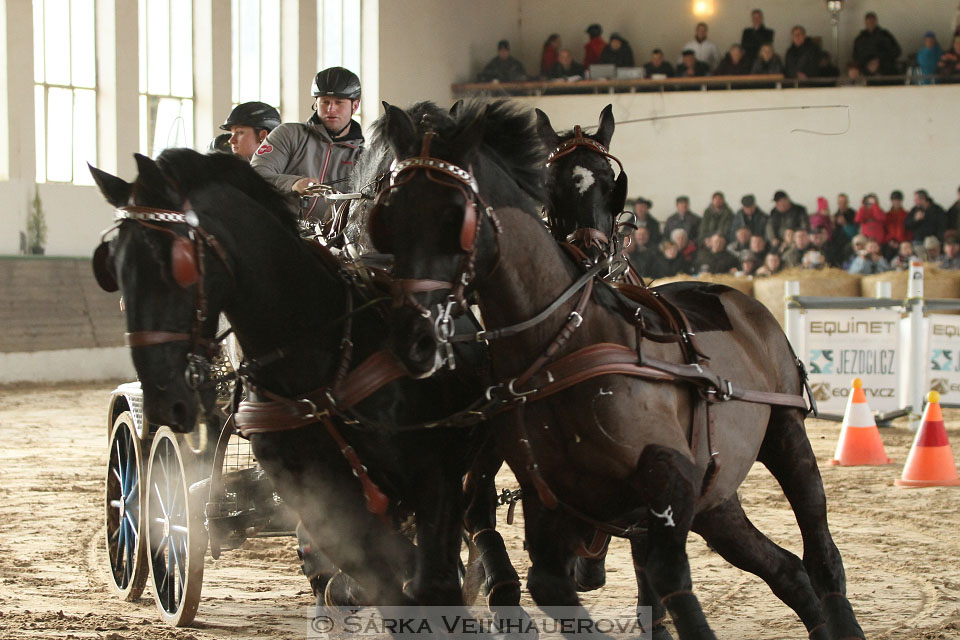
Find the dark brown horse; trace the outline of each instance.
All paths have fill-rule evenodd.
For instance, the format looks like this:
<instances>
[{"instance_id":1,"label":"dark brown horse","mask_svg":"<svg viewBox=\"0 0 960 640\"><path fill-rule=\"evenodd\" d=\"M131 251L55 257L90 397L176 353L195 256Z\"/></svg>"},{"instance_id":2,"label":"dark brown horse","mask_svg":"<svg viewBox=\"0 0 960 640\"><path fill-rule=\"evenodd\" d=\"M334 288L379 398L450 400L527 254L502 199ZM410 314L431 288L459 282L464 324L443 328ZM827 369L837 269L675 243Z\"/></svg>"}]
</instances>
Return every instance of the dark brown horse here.
<instances>
[{"instance_id":1,"label":"dark brown horse","mask_svg":"<svg viewBox=\"0 0 960 640\"><path fill-rule=\"evenodd\" d=\"M395 253L395 274L404 284L397 300L405 304L394 320L396 352L409 369L428 376L437 367L437 349L449 336L437 331L460 306L464 289L477 292L496 375L504 383L487 394L513 402L494 428L501 450L523 487L527 542L532 562L527 584L537 604L579 606L566 565L587 532L597 527L615 530L644 544L634 557L674 620L681 638L714 638L693 592L684 544L692 527L736 564L766 577L778 595L797 611L813 638L860 638L862 633L847 599L842 561L827 527L825 499L817 466L803 427L803 379L793 352L776 321L760 303L723 286L702 290L711 329L697 335L696 350L710 357L710 384L691 376L680 344L642 339L656 321L646 310L632 310L639 323L624 320L624 302L602 283L589 292L591 282L554 242L516 181L517 154L494 155L482 143L486 127L503 127L496 109L470 105L458 111L455 126L424 134L400 109L388 108L386 130L399 161L369 225L374 243ZM741 508L735 491L758 458L773 472L794 508L804 541L804 560L771 550L769 541L752 527ZM499 206L513 184L516 207ZM524 131L498 132L501 138L523 140ZM678 375L652 375L651 370L682 372Z\"/></svg>"}]
</instances>

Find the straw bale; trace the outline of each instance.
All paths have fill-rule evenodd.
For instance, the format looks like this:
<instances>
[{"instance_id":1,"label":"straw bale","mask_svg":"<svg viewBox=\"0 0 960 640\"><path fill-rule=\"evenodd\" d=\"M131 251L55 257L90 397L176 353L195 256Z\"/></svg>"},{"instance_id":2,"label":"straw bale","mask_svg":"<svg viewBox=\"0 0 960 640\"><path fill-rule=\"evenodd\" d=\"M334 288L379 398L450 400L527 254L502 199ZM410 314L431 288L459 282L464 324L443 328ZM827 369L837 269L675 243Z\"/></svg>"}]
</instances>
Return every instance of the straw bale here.
<instances>
[{"instance_id":1,"label":"straw bale","mask_svg":"<svg viewBox=\"0 0 960 640\"><path fill-rule=\"evenodd\" d=\"M698 276L691 276L683 274L679 274L674 276L657 279L653 284L656 286L672 282L685 281L710 282L725 285L735 289L747 295L753 296L753 280L749 278L740 276L736 276L729 274L701 274Z\"/></svg>"},{"instance_id":2,"label":"straw bale","mask_svg":"<svg viewBox=\"0 0 960 640\"><path fill-rule=\"evenodd\" d=\"M924 298L960 298L960 272L941 269L934 263L925 263L924 268ZM908 271L903 271L893 271L863 276L861 283L861 295L865 297L876 297L876 282L891 282L891 297L895 299L907 298Z\"/></svg>"},{"instance_id":3,"label":"straw bale","mask_svg":"<svg viewBox=\"0 0 960 640\"><path fill-rule=\"evenodd\" d=\"M754 279L754 296L770 310L781 325L785 326L785 281L799 281L800 296L860 297L860 277L839 269L831 268L816 270L793 268L772 276Z\"/></svg>"}]
</instances>

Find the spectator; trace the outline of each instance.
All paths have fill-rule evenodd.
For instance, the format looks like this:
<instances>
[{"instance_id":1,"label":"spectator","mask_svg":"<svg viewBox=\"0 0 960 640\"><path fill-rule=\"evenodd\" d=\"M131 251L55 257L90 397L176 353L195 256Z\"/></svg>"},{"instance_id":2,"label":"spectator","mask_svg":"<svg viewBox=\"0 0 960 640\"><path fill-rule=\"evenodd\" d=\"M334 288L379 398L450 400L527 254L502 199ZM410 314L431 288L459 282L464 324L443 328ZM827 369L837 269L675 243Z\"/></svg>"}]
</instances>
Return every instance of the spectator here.
<instances>
[{"instance_id":1,"label":"spectator","mask_svg":"<svg viewBox=\"0 0 960 640\"><path fill-rule=\"evenodd\" d=\"M825 264L824 256L817 249L812 249L804 253L800 267L804 269L811 269L816 270L824 268Z\"/></svg>"},{"instance_id":2,"label":"spectator","mask_svg":"<svg viewBox=\"0 0 960 640\"><path fill-rule=\"evenodd\" d=\"M848 61L846 68L846 76L837 81L839 86L866 86L867 83L861 72L859 65L854 61Z\"/></svg>"},{"instance_id":3,"label":"spectator","mask_svg":"<svg viewBox=\"0 0 960 640\"><path fill-rule=\"evenodd\" d=\"M902 271L909 268L909 264L912 258L916 257L912 243L908 241L902 241L899 246L896 254L889 262L892 269Z\"/></svg>"},{"instance_id":4,"label":"spectator","mask_svg":"<svg viewBox=\"0 0 960 640\"><path fill-rule=\"evenodd\" d=\"M842 228L848 237L845 241L849 241L855 235L859 232L859 226L855 221L856 213L849 205L849 197L844 193L837 194L837 210L834 216L834 224L835 228Z\"/></svg>"},{"instance_id":5,"label":"spectator","mask_svg":"<svg viewBox=\"0 0 960 640\"><path fill-rule=\"evenodd\" d=\"M869 239L875 240L882 248L886 240L885 229L886 215L882 209L878 205L876 194L868 194L863 198L861 208L856 212L855 221L860 224L860 232Z\"/></svg>"},{"instance_id":6,"label":"spectator","mask_svg":"<svg viewBox=\"0 0 960 640\"><path fill-rule=\"evenodd\" d=\"M875 12L871 11L865 14L865 27L854 40L853 58L865 69L869 60L876 55L878 59L878 75L894 75L898 73L897 60L901 53L901 49L897 41L890 32L878 26L878 20Z\"/></svg>"},{"instance_id":7,"label":"spectator","mask_svg":"<svg viewBox=\"0 0 960 640\"><path fill-rule=\"evenodd\" d=\"M885 271L890 271L890 265L880 252L880 243L875 240L867 240L864 248L857 251L857 255L850 264L847 272L868 275L872 273L882 273Z\"/></svg>"},{"instance_id":8,"label":"spectator","mask_svg":"<svg viewBox=\"0 0 960 640\"><path fill-rule=\"evenodd\" d=\"M735 255L726 250L725 236L719 232L711 235L705 240L704 247L699 250L694 264L695 272L715 274L733 273L739 268L739 262Z\"/></svg>"},{"instance_id":9,"label":"spectator","mask_svg":"<svg viewBox=\"0 0 960 640\"><path fill-rule=\"evenodd\" d=\"M709 72L709 66L705 63L697 59L693 50L688 49L683 51L681 60L676 69L676 77L695 77L706 76Z\"/></svg>"},{"instance_id":10,"label":"spectator","mask_svg":"<svg viewBox=\"0 0 960 640\"><path fill-rule=\"evenodd\" d=\"M585 52L583 62L583 66L588 69L593 63L597 62L606 46L606 43L602 37L602 27L595 23L588 26L586 32L590 39L584 46Z\"/></svg>"},{"instance_id":11,"label":"spectator","mask_svg":"<svg viewBox=\"0 0 960 640\"><path fill-rule=\"evenodd\" d=\"M919 245L917 253L921 249L926 238L931 236L939 240L944 235L946 223L945 214L941 208L933 201L925 190L916 190L914 198L915 205L906 218L904 224L905 229L912 232L914 245Z\"/></svg>"},{"instance_id":12,"label":"spectator","mask_svg":"<svg viewBox=\"0 0 960 640\"><path fill-rule=\"evenodd\" d=\"M669 62L665 61L663 53L661 49L657 48L652 51L650 62L643 65L645 77L650 78L656 78L660 76L666 77L670 77L674 76L675 71L673 66Z\"/></svg>"},{"instance_id":13,"label":"spectator","mask_svg":"<svg viewBox=\"0 0 960 640\"><path fill-rule=\"evenodd\" d=\"M940 259L940 267L944 269L960 269L960 234L955 230L950 230L945 233L943 247L943 254Z\"/></svg>"},{"instance_id":14,"label":"spectator","mask_svg":"<svg viewBox=\"0 0 960 640\"><path fill-rule=\"evenodd\" d=\"M691 272L692 263L696 253L696 245L691 241L689 236L685 230L681 228L676 228L671 231L670 236L671 241L675 244L686 266L686 271Z\"/></svg>"},{"instance_id":15,"label":"spectator","mask_svg":"<svg viewBox=\"0 0 960 640\"><path fill-rule=\"evenodd\" d=\"M680 255L678 247L670 240L664 240L660 245L659 252L651 262L649 266L649 277L653 279L668 277L682 273L689 274L689 265Z\"/></svg>"},{"instance_id":16,"label":"spectator","mask_svg":"<svg viewBox=\"0 0 960 640\"><path fill-rule=\"evenodd\" d=\"M922 242L922 250L917 254L927 262L938 262L941 257L941 242L934 236L929 236Z\"/></svg>"},{"instance_id":17,"label":"spectator","mask_svg":"<svg viewBox=\"0 0 960 640\"><path fill-rule=\"evenodd\" d=\"M766 235L771 246L780 248L787 246L782 244L785 239L785 230L809 229L809 218L805 208L792 202L789 197L784 191L780 190L775 193L773 198L775 205L770 214Z\"/></svg>"},{"instance_id":18,"label":"spectator","mask_svg":"<svg viewBox=\"0 0 960 640\"><path fill-rule=\"evenodd\" d=\"M752 252L757 256L758 262L762 262L768 251L766 238L762 235L751 235L749 247Z\"/></svg>"},{"instance_id":19,"label":"spectator","mask_svg":"<svg viewBox=\"0 0 960 640\"><path fill-rule=\"evenodd\" d=\"M902 192L898 190L893 190L890 195L891 203L891 207L886 216L885 223L885 235L888 245L888 253L896 253L903 243L912 240L912 233L906 230L904 224L908 213L902 206L903 200L903 196Z\"/></svg>"},{"instance_id":20,"label":"spectator","mask_svg":"<svg viewBox=\"0 0 960 640\"><path fill-rule=\"evenodd\" d=\"M684 229L689 237L698 237L700 223L701 223L700 217L689 211L689 199L686 195L677 196L676 203L676 212L667 219L663 228L663 235L672 238L672 230L679 228Z\"/></svg>"},{"instance_id":21,"label":"spectator","mask_svg":"<svg viewBox=\"0 0 960 640\"><path fill-rule=\"evenodd\" d=\"M946 211L946 229L958 229L958 222L960 222L960 188L958 188L958 197L954 204Z\"/></svg>"},{"instance_id":22,"label":"spectator","mask_svg":"<svg viewBox=\"0 0 960 640\"><path fill-rule=\"evenodd\" d=\"M761 9L754 9L751 13L751 26L744 29L742 35L740 43L746 57L750 64L757 59L761 46L765 44L772 45L774 38L774 31L768 28L764 24L764 17Z\"/></svg>"},{"instance_id":23,"label":"spectator","mask_svg":"<svg viewBox=\"0 0 960 640\"><path fill-rule=\"evenodd\" d=\"M751 74L757 75L776 74L784 74L784 68L783 63L778 55L774 51L772 45L768 44L762 44L757 57L753 62L751 69Z\"/></svg>"},{"instance_id":24,"label":"spectator","mask_svg":"<svg viewBox=\"0 0 960 640\"><path fill-rule=\"evenodd\" d=\"M957 76L960 76L960 35L954 35L951 49L942 54L937 66L940 76L946 78L953 78L951 82L955 80Z\"/></svg>"},{"instance_id":25,"label":"spectator","mask_svg":"<svg viewBox=\"0 0 960 640\"><path fill-rule=\"evenodd\" d=\"M699 246L704 246L704 241L709 237L717 233L721 234L725 239L724 246L726 245L726 239L730 233L730 229L733 218L733 213L725 201L724 194L718 190L712 195L711 203L705 210L701 222L697 242Z\"/></svg>"},{"instance_id":26,"label":"spectator","mask_svg":"<svg viewBox=\"0 0 960 640\"><path fill-rule=\"evenodd\" d=\"M541 56L540 71L541 76L549 78L551 70L558 60L561 46L561 40L559 34L553 33L547 39L544 43Z\"/></svg>"},{"instance_id":27,"label":"spectator","mask_svg":"<svg viewBox=\"0 0 960 640\"><path fill-rule=\"evenodd\" d=\"M715 44L707 38L708 26L703 22L699 22L696 27L694 39L686 43L683 47L684 52L687 50L692 50L697 60L706 64L708 68L708 72L716 66L721 58L719 50Z\"/></svg>"},{"instance_id":28,"label":"spectator","mask_svg":"<svg viewBox=\"0 0 960 640\"><path fill-rule=\"evenodd\" d=\"M661 230L659 221L654 218L650 213L652 206L652 202L640 196L633 204L633 210L636 218L635 223L638 228L646 228L649 232L651 244L656 245L661 240Z\"/></svg>"},{"instance_id":29,"label":"spectator","mask_svg":"<svg viewBox=\"0 0 960 640\"><path fill-rule=\"evenodd\" d=\"M478 75L478 81L483 82L511 82L522 81L526 79L526 73L522 63L511 55L510 46L508 40L501 40L498 44L497 56L492 59Z\"/></svg>"},{"instance_id":30,"label":"spectator","mask_svg":"<svg viewBox=\"0 0 960 640\"><path fill-rule=\"evenodd\" d=\"M861 71L863 77L867 80L867 84L876 84L869 81L870 78L876 78L882 76L881 69L881 62L879 56L870 56L862 66Z\"/></svg>"},{"instance_id":31,"label":"spectator","mask_svg":"<svg viewBox=\"0 0 960 640\"><path fill-rule=\"evenodd\" d=\"M857 234L851 242L852 250L850 257L845 262L842 267L845 271L852 272L854 262L861 257L867 255L867 245L868 241L866 237L861 234Z\"/></svg>"},{"instance_id":32,"label":"spectator","mask_svg":"<svg viewBox=\"0 0 960 640\"><path fill-rule=\"evenodd\" d=\"M821 50L818 68L817 77L824 78L837 78L839 75L839 69L833 62L829 51Z\"/></svg>"},{"instance_id":33,"label":"spectator","mask_svg":"<svg viewBox=\"0 0 960 640\"><path fill-rule=\"evenodd\" d=\"M639 227L632 233L632 240L630 245L627 249L627 257L634 269L642 276L647 277L651 277L651 270L652 264L656 257L655 243L652 242L648 228L644 227Z\"/></svg>"},{"instance_id":34,"label":"spectator","mask_svg":"<svg viewBox=\"0 0 960 640\"><path fill-rule=\"evenodd\" d=\"M827 244L830 237L830 233L828 229L821 225L813 226L810 237L811 237L811 246L825 256L827 252Z\"/></svg>"},{"instance_id":35,"label":"spectator","mask_svg":"<svg viewBox=\"0 0 960 640\"><path fill-rule=\"evenodd\" d=\"M764 258L762 266L758 267L756 271L754 272L755 276L770 276L779 273L782 269L782 261L779 254L775 252L768 252Z\"/></svg>"},{"instance_id":36,"label":"spectator","mask_svg":"<svg viewBox=\"0 0 960 640\"><path fill-rule=\"evenodd\" d=\"M574 81L583 79L585 75L585 70L584 66L576 62L568 49L561 49L558 53L557 60L549 71L548 77L552 79L558 79L570 81Z\"/></svg>"},{"instance_id":37,"label":"spectator","mask_svg":"<svg viewBox=\"0 0 960 640\"><path fill-rule=\"evenodd\" d=\"M757 207L755 198L753 194L746 194L741 199L741 207L734 215L731 225L731 236L729 240L733 240L732 234L739 228L744 227L749 229L751 235L757 235L761 236L765 233L768 220L768 215Z\"/></svg>"},{"instance_id":38,"label":"spectator","mask_svg":"<svg viewBox=\"0 0 960 640\"><path fill-rule=\"evenodd\" d=\"M751 66L749 61L744 55L742 47L738 44L733 44L727 53L714 70L713 74L718 76L731 75L745 75L749 73Z\"/></svg>"},{"instance_id":39,"label":"spectator","mask_svg":"<svg viewBox=\"0 0 960 640\"><path fill-rule=\"evenodd\" d=\"M938 62L943 54L943 50L939 44L933 31L927 31L924 36L924 46L917 52L917 63L924 76L932 76L936 75Z\"/></svg>"},{"instance_id":40,"label":"spectator","mask_svg":"<svg viewBox=\"0 0 960 640\"><path fill-rule=\"evenodd\" d=\"M735 239L727 244L727 250L734 255L739 255L741 251L750 249L750 245L751 233L749 228L745 227L741 227L731 232Z\"/></svg>"},{"instance_id":41,"label":"spectator","mask_svg":"<svg viewBox=\"0 0 960 640\"><path fill-rule=\"evenodd\" d=\"M784 75L789 78L804 79L817 76L820 56L820 50L814 41L807 37L804 26L797 25L791 30L792 43L784 56Z\"/></svg>"},{"instance_id":42,"label":"spectator","mask_svg":"<svg viewBox=\"0 0 960 640\"><path fill-rule=\"evenodd\" d=\"M598 62L605 64L613 64L617 67L634 67L634 55L628 42L618 33L611 34L609 42L601 53Z\"/></svg>"},{"instance_id":43,"label":"spectator","mask_svg":"<svg viewBox=\"0 0 960 640\"><path fill-rule=\"evenodd\" d=\"M803 258L806 253L815 249L812 245L809 232L805 229L800 228L794 231L792 246L782 253L782 259L784 264L788 267L796 267L802 265Z\"/></svg>"},{"instance_id":44,"label":"spectator","mask_svg":"<svg viewBox=\"0 0 960 640\"><path fill-rule=\"evenodd\" d=\"M811 229L815 229L818 227L824 227L829 231L831 229L832 225L827 199L821 196L817 198L817 212L810 216L810 225Z\"/></svg>"},{"instance_id":45,"label":"spectator","mask_svg":"<svg viewBox=\"0 0 960 640\"><path fill-rule=\"evenodd\" d=\"M739 268L734 274L740 276L752 277L759 265L760 261L755 253L748 249L742 251L737 255L740 263Z\"/></svg>"}]
</instances>

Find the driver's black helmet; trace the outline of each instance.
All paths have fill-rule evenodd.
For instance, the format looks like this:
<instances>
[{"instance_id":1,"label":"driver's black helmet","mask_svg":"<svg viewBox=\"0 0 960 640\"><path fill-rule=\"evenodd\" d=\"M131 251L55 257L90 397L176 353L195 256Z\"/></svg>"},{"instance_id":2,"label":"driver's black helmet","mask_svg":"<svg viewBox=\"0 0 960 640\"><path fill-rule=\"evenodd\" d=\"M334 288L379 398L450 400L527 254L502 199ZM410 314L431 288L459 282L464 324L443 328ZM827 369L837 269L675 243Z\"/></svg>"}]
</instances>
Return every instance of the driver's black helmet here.
<instances>
[{"instance_id":1,"label":"driver's black helmet","mask_svg":"<svg viewBox=\"0 0 960 640\"><path fill-rule=\"evenodd\" d=\"M224 123L219 128L228 132L231 126L238 125L248 126L258 129L264 129L269 132L281 124L279 111L266 103L253 101L240 104L233 109Z\"/></svg>"},{"instance_id":2,"label":"driver's black helmet","mask_svg":"<svg viewBox=\"0 0 960 640\"><path fill-rule=\"evenodd\" d=\"M344 67L331 67L321 71L316 75L312 95L316 96L330 96L352 100L358 100L361 95L361 85L358 76Z\"/></svg>"}]
</instances>

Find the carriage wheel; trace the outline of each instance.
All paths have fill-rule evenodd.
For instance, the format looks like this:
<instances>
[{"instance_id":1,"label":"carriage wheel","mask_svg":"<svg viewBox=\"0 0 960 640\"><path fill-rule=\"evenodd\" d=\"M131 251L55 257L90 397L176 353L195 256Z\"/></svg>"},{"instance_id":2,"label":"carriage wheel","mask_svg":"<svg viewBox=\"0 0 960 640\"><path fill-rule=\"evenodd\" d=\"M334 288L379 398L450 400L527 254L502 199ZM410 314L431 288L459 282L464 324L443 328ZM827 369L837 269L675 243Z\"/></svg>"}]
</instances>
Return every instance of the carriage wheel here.
<instances>
[{"instance_id":1,"label":"carriage wheel","mask_svg":"<svg viewBox=\"0 0 960 640\"><path fill-rule=\"evenodd\" d=\"M193 458L186 446L182 446L181 439L167 427L161 427L155 435L151 449L146 488L146 533L149 551L148 555L153 588L158 609L165 622L174 626L186 626L193 621L199 603L207 538L203 518L203 506L195 503L188 491L194 475L191 471Z\"/></svg>"},{"instance_id":2,"label":"carriage wheel","mask_svg":"<svg viewBox=\"0 0 960 640\"><path fill-rule=\"evenodd\" d=\"M146 545L142 544L143 520L143 460L140 440L136 434L131 413L127 411L120 414L115 421L110 435L105 497L106 549L112 578L110 585L114 592L125 600L132 601L139 598L145 586L148 573L146 554Z\"/></svg>"}]
</instances>

